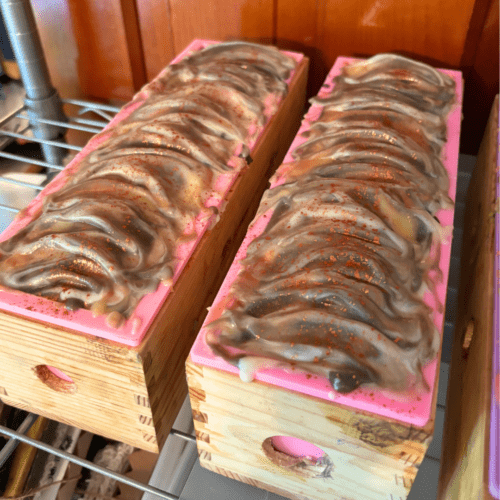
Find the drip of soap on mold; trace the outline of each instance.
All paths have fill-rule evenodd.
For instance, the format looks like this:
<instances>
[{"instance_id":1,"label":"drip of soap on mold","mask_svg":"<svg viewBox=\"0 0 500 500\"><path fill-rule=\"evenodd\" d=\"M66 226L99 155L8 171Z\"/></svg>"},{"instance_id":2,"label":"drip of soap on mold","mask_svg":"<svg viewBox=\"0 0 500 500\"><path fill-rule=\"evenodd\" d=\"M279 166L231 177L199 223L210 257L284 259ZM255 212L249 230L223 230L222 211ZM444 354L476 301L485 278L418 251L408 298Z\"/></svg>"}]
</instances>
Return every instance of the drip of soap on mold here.
<instances>
[{"instance_id":1,"label":"drip of soap on mold","mask_svg":"<svg viewBox=\"0 0 500 500\"><path fill-rule=\"evenodd\" d=\"M240 378L243 382L251 382L254 380L256 372L262 369L268 368L272 368L277 366L281 363L276 360L257 357L247 356L248 357L241 358L238 362L238 366L239 370Z\"/></svg>"}]
</instances>

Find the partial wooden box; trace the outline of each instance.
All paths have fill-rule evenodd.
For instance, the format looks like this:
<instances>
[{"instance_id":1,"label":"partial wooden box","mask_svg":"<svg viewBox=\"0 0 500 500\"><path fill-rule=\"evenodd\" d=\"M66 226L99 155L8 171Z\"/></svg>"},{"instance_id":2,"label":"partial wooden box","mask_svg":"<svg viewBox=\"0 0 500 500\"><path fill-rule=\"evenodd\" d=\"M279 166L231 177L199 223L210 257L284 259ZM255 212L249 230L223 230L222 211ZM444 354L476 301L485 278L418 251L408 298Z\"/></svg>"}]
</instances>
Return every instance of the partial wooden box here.
<instances>
[{"instance_id":1,"label":"partial wooden box","mask_svg":"<svg viewBox=\"0 0 500 500\"><path fill-rule=\"evenodd\" d=\"M425 426L419 427L384 418L299 393L294 393L262 382L242 383L238 376L195 364L189 358L186 364L190 397L196 432L200 464L206 469L294 500L320 499L325 500L366 500L371 499L402 500L407 497L433 435L437 389L434 390L433 410L431 418ZM288 436L305 441L321 448L327 457L315 464L305 460L295 460L273 449L269 439L275 436Z\"/></svg>"},{"instance_id":2,"label":"partial wooden box","mask_svg":"<svg viewBox=\"0 0 500 500\"><path fill-rule=\"evenodd\" d=\"M139 345L131 346L108 340L67 327L57 326L47 321L30 318L28 313L20 315L0 309L0 398L6 403L149 451L158 452L165 441L187 393L184 364L190 348L218 289L252 218L271 174L281 162L299 126L305 103L308 58L302 57L293 74L287 94L252 150L253 162L241 172L226 198L227 203L220 215L220 221L204 234ZM67 313L61 305L60 317Z\"/></svg>"},{"instance_id":3,"label":"partial wooden box","mask_svg":"<svg viewBox=\"0 0 500 500\"><path fill-rule=\"evenodd\" d=\"M500 422L496 416L499 410L498 349L499 334L498 311L494 299L498 300L499 274L495 270L495 262L500 254L498 242L498 154L499 100L497 95L494 103L486 130L483 138L469 189L464 227L461 278L458 302L458 311L449 377L446 418L444 427L438 496L439 500L499 499L499 461L500 443L497 438ZM496 373L494 377L494 362L496 362ZM495 357L494 346L496 342L497 348Z\"/></svg>"},{"instance_id":4,"label":"partial wooden box","mask_svg":"<svg viewBox=\"0 0 500 500\"><path fill-rule=\"evenodd\" d=\"M279 385L287 375L279 375L277 370L258 371L252 383L241 382L237 369L213 356L204 341L202 329L195 343L186 364L189 391L196 433L200 465L209 470L295 500L404 500L408 496L420 465L433 438L441 351L423 371L431 387L430 393L409 402L401 403L374 391L366 391L366 399L375 398L370 411L361 410L357 396L324 391L322 397L303 392L304 386L293 390ZM457 101L448 118L448 142L443 151L443 159L450 175L450 195L454 200L457 175L462 82L460 73L450 72L457 84ZM225 290L229 290L232 268L211 309L223 308ZM316 119L315 110L311 107L289 152L300 142L300 134L307 129L307 121ZM332 80L347 59L339 57L322 89L328 89L332 84ZM245 249L252 238L252 227L259 224L257 219L252 223L234 264L245 255ZM442 332L445 314L435 312L436 327ZM443 254L451 254L451 230L442 249ZM443 269L445 280L440 286L446 295L448 269ZM280 171L286 172L286 163L293 160L289 153ZM447 221L453 222L453 211L449 210ZM311 458L301 450L311 451ZM292 451L284 453L286 446ZM297 445L297 453L291 450Z\"/></svg>"}]
</instances>

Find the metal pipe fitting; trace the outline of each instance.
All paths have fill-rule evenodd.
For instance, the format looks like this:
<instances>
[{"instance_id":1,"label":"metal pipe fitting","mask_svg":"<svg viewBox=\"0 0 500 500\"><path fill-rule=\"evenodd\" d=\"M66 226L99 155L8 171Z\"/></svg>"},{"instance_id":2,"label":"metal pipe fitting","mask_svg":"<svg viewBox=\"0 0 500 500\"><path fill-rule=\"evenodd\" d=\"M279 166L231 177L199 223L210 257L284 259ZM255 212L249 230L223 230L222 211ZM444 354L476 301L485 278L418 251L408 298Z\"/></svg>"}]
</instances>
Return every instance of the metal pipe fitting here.
<instances>
[{"instance_id":1,"label":"metal pipe fitting","mask_svg":"<svg viewBox=\"0 0 500 500\"><path fill-rule=\"evenodd\" d=\"M52 86L48 69L44 56L33 13L29 0L1 0L0 5L9 37L26 93L25 105L33 133L36 138L49 140L60 139L65 131L62 127L40 122L38 118L43 118L61 122L67 121L62 108L62 103L57 92ZM47 163L62 165L62 160L65 154L64 149L50 144L41 144L42 150Z\"/></svg>"}]
</instances>

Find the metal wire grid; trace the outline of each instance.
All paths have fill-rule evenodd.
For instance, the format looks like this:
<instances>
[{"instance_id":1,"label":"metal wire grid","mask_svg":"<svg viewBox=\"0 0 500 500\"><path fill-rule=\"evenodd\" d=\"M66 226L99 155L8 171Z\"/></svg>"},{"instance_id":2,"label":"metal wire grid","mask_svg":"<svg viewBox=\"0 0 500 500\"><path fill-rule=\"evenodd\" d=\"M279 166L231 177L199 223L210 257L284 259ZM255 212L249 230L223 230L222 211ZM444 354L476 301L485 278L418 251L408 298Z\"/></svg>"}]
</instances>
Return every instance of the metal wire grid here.
<instances>
[{"instance_id":1,"label":"metal wire grid","mask_svg":"<svg viewBox=\"0 0 500 500\"><path fill-rule=\"evenodd\" d=\"M94 134L99 133L109 122L120 109L113 106L85 101L72 99L65 99L63 103L75 105L79 107L76 117L70 119L67 123L60 121L47 119L40 117L34 118L30 115L29 119L26 113L26 105L12 113L0 122L0 128L4 128L7 123L15 118L19 119L26 120L26 126L19 132L14 132L3 130L0 132L2 136L17 139L22 139L34 142L77 152L81 151L83 147L75 145L69 144L63 141L44 139L26 135L31 130L33 122L37 122L69 129L77 130ZM29 163L49 169L51 171L61 171L64 167L61 165L31 158L16 154L0 151L0 158L4 158L25 163ZM15 185L26 187L41 191L45 186L3 177L2 181ZM91 112L105 119L103 120L95 120L86 118L81 116ZM16 213L20 210L4 204L0 204L0 209Z\"/></svg>"},{"instance_id":2,"label":"metal wire grid","mask_svg":"<svg viewBox=\"0 0 500 500\"><path fill-rule=\"evenodd\" d=\"M169 500L178 500L180 497L149 485L147 485L118 473L95 464L85 459L80 458L72 454L61 450L37 440L28 437L23 434L28 431L38 417L30 412L17 431L12 430L4 426L0 426L0 433L9 437L10 439L0 452L0 468L15 450L20 441L35 447L40 450L69 461L75 464L106 476L121 483L137 488L145 493L149 493L161 498ZM196 437L178 430L172 429L171 434L185 440L192 442L196 442Z\"/></svg>"},{"instance_id":3,"label":"metal wire grid","mask_svg":"<svg viewBox=\"0 0 500 500\"><path fill-rule=\"evenodd\" d=\"M123 483L160 498L171 500L178 500L179 496L132 479L69 453L61 450L37 440L24 436L35 422L37 415L30 413L16 431L0 425L0 433L10 438L0 451L0 468L8 459L21 441L41 450L90 470L104 475L118 482ZM67 99L62 102L79 107L76 117L70 118L68 123L37 118L40 122L95 134L101 131L120 109L114 106L73 99ZM0 122L0 136L15 138L66 149L77 152L81 151L84 147L68 144L63 141L56 141L37 138L27 134L31 128L32 117L28 120L23 106ZM52 170L61 171L64 166L15 154L0 151L0 157L24 163L29 163ZM19 132L12 132L1 129L11 120L17 118L26 119L26 126ZM30 188L40 191L46 186L1 177L3 182ZM195 436L173 428L170 434L184 440L193 443L197 442ZM16 213L20 210L7 205L0 204L0 210ZM82 117L90 113L96 114L104 120L96 120Z\"/></svg>"}]
</instances>

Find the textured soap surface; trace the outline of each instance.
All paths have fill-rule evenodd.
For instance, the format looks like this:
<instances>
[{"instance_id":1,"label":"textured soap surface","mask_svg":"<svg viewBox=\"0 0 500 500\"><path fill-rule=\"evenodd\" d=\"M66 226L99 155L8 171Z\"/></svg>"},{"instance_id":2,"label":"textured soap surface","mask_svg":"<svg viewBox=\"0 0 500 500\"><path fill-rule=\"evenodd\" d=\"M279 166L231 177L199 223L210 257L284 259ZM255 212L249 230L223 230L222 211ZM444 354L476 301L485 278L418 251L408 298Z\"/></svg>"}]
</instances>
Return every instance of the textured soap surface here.
<instances>
[{"instance_id":1,"label":"textured soap surface","mask_svg":"<svg viewBox=\"0 0 500 500\"><path fill-rule=\"evenodd\" d=\"M429 67L397 56L382 55L344 68L335 81L335 88L329 96L314 100L323 106L321 114L306 134L307 140L291 153L297 163L282 184L267 191L260 206L260 215L271 209L272 215L263 232L248 247L241 271L230 292L234 300L220 318L208 326L207 342L215 353L242 369L241 356L272 358L307 372L327 376L335 390L345 394L364 384L392 390L408 390L412 383L423 384L422 367L436 356L440 343L439 333L433 323L431 312L423 300L423 291L436 288L429 271L438 269L442 230L434 216L439 209L450 208L448 175L440 158L442 146L446 139L446 116L454 101L454 80ZM241 349L245 354L230 355L225 346Z\"/></svg>"},{"instance_id":2,"label":"textured soap surface","mask_svg":"<svg viewBox=\"0 0 500 500\"><path fill-rule=\"evenodd\" d=\"M369 109L363 109L362 101L353 97L349 102L352 108L349 113L341 106L337 109L329 109L324 105L335 95L340 73L346 75L345 69L361 61L340 57L335 64L307 114L282 166L278 170L271 183L271 189L267 196L278 188L290 198L289 187L300 179L318 177L317 172L312 176L312 168L323 168L322 180L338 189L339 182L345 182L344 199L346 188L359 199L367 197L373 186L377 186L378 196L384 198L389 191L390 197L382 201L383 223L392 218L394 225L390 230L400 236L417 229L423 235L421 223L425 222L428 226L424 231L432 236L428 241L431 247L427 261L432 267L422 281L421 290L417 294L419 279L415 283L409 294L414 295L413 303L421 313L428 312L422 324L413 329L413 334L417 333L423 337L419 347L407 350L396 364L409 376L404 383L412 386L411 390L395 390L383 389L369 380L358 381L359 373L354 372L356 383L340 387L344 381L350 381L349 377L330 377L330 370L323 368L323 372L300 370L298 361L289 358L297 353L291 339L285 342L263 341L255 353L244 348L244 342L253 342L250 347L255 348L255 337L252 332L238 333L237 323L243 320L258 326L264 316L257 318L246 314L245 309L248 305L231 291L245 283L238 280L242 274L253 274L252 270L246 271L244 263L252 252L250 248L256 239L263 236L262 246L269 245L270 251L265 262L261 262L260 267L265 268L282 249L277 245L272 249L271 234L265 234L270 220L274 218L273 224L282 216L274 217L274 209L262 205L260 212L251 225L245 239L210 311L204 326L191 351L191 358L195 363L238 374L245 380L255 379L269 384L328 400L332 400L350 407L420 426L425 425L431 414L437 363L436 351L439 347L439 335L444 323L443 305L445 301L450 254L453 219L453 201L455 197L462 90L462 79L459 72L429 69L440 80L445 79L445 93L454 93L451 103L442 106L446 114L443 119L433 117L424 104L417 107L409 120L401 116L408 107L407 103L391 108L381 99L374 98L375 107L384 113L384 129L391 129L392 143L385 146L395 153L400 142L395 141L397 136L408 134L414 143L413 148L424 148L423 133L425 137L425 144L437 153L435 157L423 164L413 165L404 154L400 153L392 162L377 150L377 143L382 135L377 131L372 137L362 136L365 143L369 143L372 151L352 147L337 133L342 129L374 128L374 124L380 125L380 116L375 118ZM313 140L321 138L320 130L331 136L337 145L338 157L327 161L316 158L298 158L296 152L308 148L310 152L316 149ZM399 209L406 208L407 203L419 202L422 210L410 219L396 211L392 211L389 202L394 194L402 190L411 195L409 200L399 203ZM325 273L297 265L295 270L308 278L311 273L316 273L316 289L309 293L309 298L322 297L316 293L323 285L319 280ZM234 340L219 342L221 330L217 324L228 320L231 310L235 311L234 318L228 322L227 338L233 331L238 347L229 344ZM249 297L257 298L263 304L268 303L257 288L258 281L249 284ZM417 354L424 359L433 357L423 367L412 365L411 360ZM414 241L410 246L420 252L426 248L425 238L418 237L420 241ZM304 230L298 240L307 246L314 237ZM385 343L390 342L400 350L401 337L393 336L381 341ZM348 238L350 234L342 234L339 223L335 223L334 238ZM336 308L336 312L348 308L336 299L336 305L328 304L329 310ZM309 346L322 349L321 354L327 355L325 346L318 345L318 338L310 342ZM375 237L370 241L357 238L364 249L374 245ZM317 369L319 363L314 358L310 348L308 364ZM354 163L345 160L347 154L358 154L357 159ZM403 302L396 295L391 297L394 305L404 306ZM347 347L347 359L352 367L353 351ZM293 238L293 233L286 224L286 238ZM425 121L431 128L424 133L420 128ZM363 307L354 309L358 315L361 308L370 311L365 299ZM346 274L339 276L337 271L336 281L347 280ZM369 166L373 155L377 166L374 170ZM293 204L288 203L283 212L286 216ZM292 355L287 359L281 356L282 350ZM321 116L328 117L328 125L319 120ZM355 228L352 224L346 226L351 234ZM284 309L290 319L292 314L289 307ZM390 264L397 267L398 259L392 259ZM406 292L394 288L402 298ZM388 297L386 292L378 290L379 295ZM322 311L317 307L313 307L314 314ZM287 295L293 287L283 288ZM355 273L361 271L353 267L349 270ZM300 255L299 259L308 259L307 255ZM288 331L283 329L281 333L286 337ZM360 280L355 275L351 283ZM368 287L361 284L358 291ZM428 68L422 66L425 75ZM360 198L360 190L366 191ZM266 294L273 289L269 285ZM441 242L440 248L433 243ZM366 192L367 183L371 188ZM274 320L280 316L276 312ZM396 255L393 248L391 255ZM416 85L410 81L409 86ZM329 264L328 269L335 267ZM299 210L297 216L302 217Z\"/></svg>"},{"instance_id":3,"label":"textured soap surface","mask_svg":"<svg viewBox=\"0 0 500 500\"><path fill-rule=\"evenodd\" d=\"M111 326L119 326L132 312L145 295L155 291L160 283L170 284L184 254L179 248L194 243L200 234L200 227L208 220L215 224L221 202L234 174L243 170L249 161L252 146L287 92L287 80L296 65L296 60L271 47L235 42L208 46L169 66L156 79L141 90L139 104L123 119L105 130L99 138L98 145L78 162L78 166L59 189L44 198L43 205L28 225L0 244L0 285L63 303L68 310L89 309L96 315L106 315Z\"/></svg>"}]
</instances>

